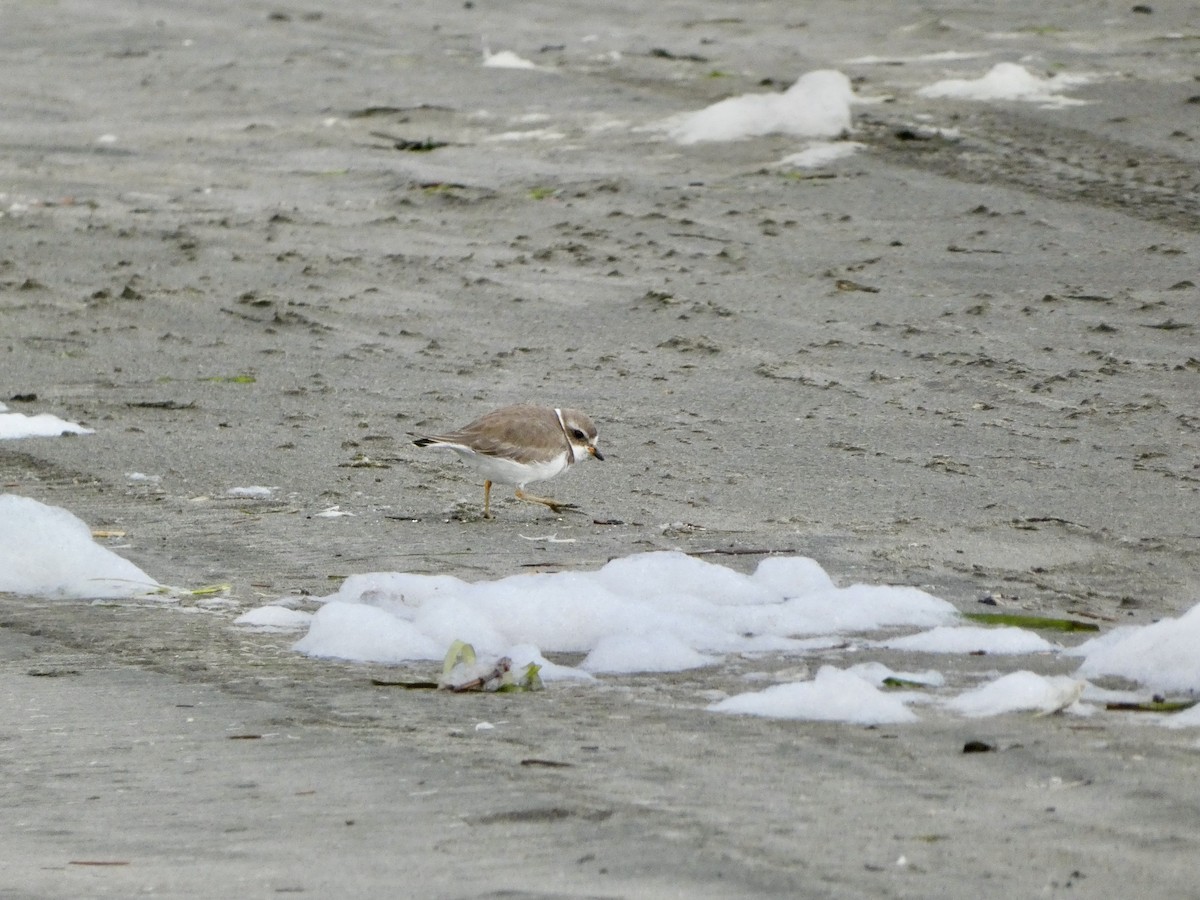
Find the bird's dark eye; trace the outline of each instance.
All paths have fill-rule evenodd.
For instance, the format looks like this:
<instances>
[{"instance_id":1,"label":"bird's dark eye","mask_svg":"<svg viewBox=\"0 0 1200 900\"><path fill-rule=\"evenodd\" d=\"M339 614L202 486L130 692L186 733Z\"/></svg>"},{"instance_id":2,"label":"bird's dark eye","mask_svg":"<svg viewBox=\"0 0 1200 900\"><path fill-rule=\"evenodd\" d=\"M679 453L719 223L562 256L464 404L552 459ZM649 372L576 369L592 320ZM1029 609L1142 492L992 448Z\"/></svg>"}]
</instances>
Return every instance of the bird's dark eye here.
<instances>
[{"instance_id":1,"label":"bird's dark eye","mask_svg":"<svg viewBox=\"0 0 1200 900\"><path fill-rule=\"evenodd\" d=\"M586 440L586 435L579 429L573 429L573 436L579 440L584 441Z\"/></svg>"}]
</instances>

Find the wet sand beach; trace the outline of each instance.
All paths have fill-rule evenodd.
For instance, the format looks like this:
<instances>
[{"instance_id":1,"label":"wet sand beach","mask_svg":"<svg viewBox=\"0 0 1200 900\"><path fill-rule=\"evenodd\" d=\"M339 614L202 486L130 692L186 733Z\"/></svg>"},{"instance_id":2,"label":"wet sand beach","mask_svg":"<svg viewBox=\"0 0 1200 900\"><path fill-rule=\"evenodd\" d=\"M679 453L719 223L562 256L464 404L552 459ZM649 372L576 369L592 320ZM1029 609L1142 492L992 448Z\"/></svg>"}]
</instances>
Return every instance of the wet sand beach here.
<instances>
[{"instance_id":1,"label":"wet sand beach","mask_svg":"<svg viewBox=\"0 0 1200 900\"><path fill-rule=\"evenodd\" d=\"M0 398L15 412L51 412L95 429L94 435L0 443L0 484L124 536L109 545L166 584L229 584L228 603L123 606L0 597L0 681L8 710L0 897L122 896L719 897L932 897L1193 896L1200 803L1197 736L1128 719L1006 716L876 728L714 716L703 709L715 692L739 690L738 664L509 697L420 694L371 685L372 668L304 659L288 650L293 637L248 634L231 626L238 613L286 594L324 596L355 572L406 571L488 579L523 571L594 567L634 552L678 548L747 572L768 553L812 556L838 581L915 585L971 611L989 596L1008 610L1086 618L1108 628L1180 615L1200 599L1200 241L1199 7L1194 4L966 3L667 4L191 3L184 8L17 0L0 11L0 234ZM545 490L586 513L558 515L494 492L495 521L481 520L482 489L469 470L411 446L411 432L443 432L497 406L521 402L581 408L598 423L605 463L579 465ZM855 155L809 171L777 165L804 142L781 136L679 147L656 128L666 118L742 92L777 90L820 67L843 70L855 83ZM1092 76L1067 107L920 98L916 89L945 77L977 77L998 61ZM517 52L537 69L484 68L484 49ZM270 500L228 496L245 484L275 487ZM1058 657L1030 663L1061 674L1073 664ZM996 752L963 754L974 739Z\"/></svg>"}]
</instances>

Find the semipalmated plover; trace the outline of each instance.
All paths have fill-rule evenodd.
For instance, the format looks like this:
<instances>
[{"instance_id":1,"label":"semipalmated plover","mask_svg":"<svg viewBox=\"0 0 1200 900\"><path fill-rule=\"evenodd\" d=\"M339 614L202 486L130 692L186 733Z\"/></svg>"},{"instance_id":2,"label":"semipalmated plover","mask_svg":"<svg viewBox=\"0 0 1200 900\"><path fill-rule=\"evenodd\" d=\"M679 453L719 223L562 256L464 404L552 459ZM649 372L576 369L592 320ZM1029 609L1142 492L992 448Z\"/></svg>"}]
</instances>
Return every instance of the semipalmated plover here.
<instances>
[{"instance_id":1,"label":"semipalmated plover","mask_svg":"<svg viewBox=\"0 0 1200 900\"><path fill-rule=\"evenodd\" d=\"M545 505L555 512L575 507L571 504L526 494L523 489L528 483L549 479L563 472L572 464L589 456L603 461L603 455L596 447L597 429L589 417L579 410L517 405L492 411L458 430L444 434L418 437L413 443L420 447L443 447L455 451L464 462L478 470L485 477L484 494L484 517L490 518L490 492L493 483L514 485L516 498Z\"/></svg>"}]
</instances>

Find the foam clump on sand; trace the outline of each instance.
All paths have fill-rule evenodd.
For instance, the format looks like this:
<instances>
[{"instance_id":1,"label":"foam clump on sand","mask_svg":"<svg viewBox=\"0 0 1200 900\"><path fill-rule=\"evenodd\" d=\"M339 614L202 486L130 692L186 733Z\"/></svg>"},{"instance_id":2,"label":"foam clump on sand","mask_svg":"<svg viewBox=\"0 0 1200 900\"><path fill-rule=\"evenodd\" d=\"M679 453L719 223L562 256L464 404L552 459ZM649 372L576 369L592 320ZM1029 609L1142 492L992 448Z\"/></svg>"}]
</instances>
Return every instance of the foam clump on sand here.
<instances>
[{"instance_id":1,"label":"foam clump on sand","mask_svg":"<svg viewBox=\"0 0 1200 900\"><path fill-rule=\"evenodd\" d=\"M1011 712L1034 712L1046 714L1068 709L1079 700L1086 685L1085 681L1065 676L1042 676L1029 671L1022 670L1004 675L977 688L963 693L945 702L944 707L967 717L986 717Z\"/></svg>"},{"instance_id":2,"label":"foam clump on sand","mask_svg":"<svg viewBox=\"0 0 1200 900\"><path fill-rule=\"evenodd\" d=\"M1115 676L1131 680L1157 691L1179 691L1200 695L1200 605L1196 605L1178 619L1168 618L1150 625L1121 627L1084 643L1067 652L1085 658L1078 671L1079 677L1090 678Z\"/></svg>"},{"instance_id":3,"label":"foam clump on sand","mask_svg":"<svg viewBox=\"0 0 1200 900\"><path fill-rule=\"evenodd\" d=\"M1001 654L1023 654L1058 651L1062 648L1048 641L1031 631L1015 627L951 626L947 625L915 634L882 641L879 646L889 649L914 652L963 654L976 653Z\"/></svg>"},{"instance_id":4,"label":"foam clump on sand","mask_svg":"<svg viewBox=\"0 0 1200 900\"><path fill-rule=\"evenodd\" d=\"M69 599L117 599L141 595L158 588L158 583L137 566L95 542L88 526L71 512L22 496L4 493L0 498L0 591L21 595Z\"/></svg>"},{"instance_id":5,"label":"foam clump on sand","mask_svg":"<svg viewBox=\"0 0 1200 900\"><path fill-rule=\"evenodd\" d=\"M226 496L237 498L256 499L268 499L272 496L275 489L274 487L258 485L252 485L248 486L241 486L229 488L226 492Z\"/></svg>"},{"instance_id":6,"label":"foam clump on sand","mask_svg":"<svg viewBox=\"0 0 1200 900\"><path fill-rule=\"evenodd\" d=\"M1091 80L1085 76L1061 74L1046 78L1039 77L1016 63L1003 62L997 64L983 76L975 79L946 79L919 89L916 94L925 97L986 101L1009 100L1039 103L1048 106L1082 105L1085 101L1064 97L1061 92Z\"/></svg>"},{"instance_id":7,"label":"foam clump on sand","mask_svg":"<svg viewBox=\"0 0 1200 900\"><path fill-rule=\"evenodd\" d=\"M328 603L316 612L311 621L308 634L293 646L293 650L315 657L335 658L384 663L397 663L410 660L427 660L442 659L450 642L439 643L425 635L410 622L374 605L346 603Z\"/></svg>"},{"instance_id":8,"label":"foam clump on sand","mask_svg":"<svg viewBox=\"0 0 1200 900\"><path fill-rule=\"evenodd\" d=\"M888 627L931 627L953 620L957 614L952 604L914 588L859 585L838 589L816 562L802 557L767 558L751 576L674 551L638 554L614 560L598 570L523 574L473 584L451 576L373 572L348 578L337 593L324 599L307 635L294 649L312 656L379 662L440 659L455 639L471 643L481 655L509 655L513 645L531 644L541 652L582 654L578 670L587 674L677 671L715 663L727 653L805 650L803 636L854 633Z\"/></svg>"},{"instance_id":9,"label":"foam clump on sand","mask_svg":"<svg viewBox=\"0 0 1200 900\"><path fill-rule=\"evenodd\" d=\"M503 68L512 69L535 70L539 68L536 64L510 50L506 50L492 53L485 48L483 56L483 66L491 68Z\"/></svg>"},{"instance_id":10,"label":"foam clump on sand","mask_svg":"<svg viewBox=\"0 0 1200 900\"><path fill-rule=\"evenodd\" d=\"M716 712L813 721L836 721L864 725L897 724L917 721L917 717L906 705L907 695L884 693L867 679L857 673L823 665L812 680L775 685L762 691L740 694L710 705L707 709Z\"/></svg>"},{"instance_id":11,"label":"foam clump on sand","mask_svg":"<svg viewBox=\"0 0 1200 900\"><path fill-rule=\"evenodd\" d=\"M1200 693L1200 607L1148 626L1118 628L1068 650L1022 628L963 626L954 605L913 587L858 584L839 588L817 562L804 557L767 557L750 575L673 550L617 558L597 570L523 574L474 583L452 576L392 572L352 575L312 613L291 609L294 596L244 612L235 622L239 627L266 632L307 631L292 648L313 657L386 664L439 661L457 641L471 643L482 657L508 657L515 669L537 665L543 681L595 682L597 675L678 672L729 663L735 672L746 659L831 653L848 655L870 650L916 654L984 654L998 659L1029 654L1084 657L1074 676L1043 676L1021 669L945 699L946 678L938 671L896 672L873 659L841 668L825 664L816 676L724 698L708 707L714 711L778 718L875 724L915 721L914 704L965 716L1095 711L1079 698L1137 700L1140 694L1099 689L1085 679L1116 675L1158 692ZM59 599L109 599L171 595L141 569L94 541L87 525L69 511L16 495L0 493L0 593ZM1199 708L1154 719L1170 727L1200 727ZM878 640L849 636L898 628L912 633ZM574 655L578 660L551 662L543 654ZM746 681L779 676L758 672L743 674Z\"/></svg>"},{"instance_id":12,"label":"foam clump on sand","mask_svg":"<svg viewBox=\"0 0 1200 900\"><path fill-rule=\"evenodd\" d=\"M243 626L251 630L267 632L279 632L306 629L311 625L312 614L304 611L294 610L278 604L273 604L253 609L241 615L234 621L235 625Z\"/></svg>"},{"instance_id":13,"label":"foam clump on sand","mask_svg":"<svg viewBox=\"0 0 1200 900\"><path fill-rule=\"evenodd\" d=\"M94 433L94 430L62 419L49 413L29 415L9 411L4 404L0 402L0 440L7 440L34 437L54 437L69 434L80 435Z\"/></svg>"},{"instance_id":14,"label":"foam clump on sand","mask_svg":"<svg viewBox=\"0 0 1200 900\"><path fill-rule=\"evenodd\" d=\"M756 93L727 98L698 111L675 116L665 123L668 135L679 144L736 140L772 134L814 138L838 137L851 129L851 106L854 96L850 81L843 73L833 70L817 70L804 74L784 93Z\"/></svg>"},{"instance_id":15,"label":"foam clump on sand","mask_svg":"<svg viewBox=\"0 0 1200 900\"><path fill-rule=\"evenodd\" d=\"M782 168L796 168L807 169L818 168L851 156L867 146L859 142L851 141L840 141L834 142L819 141L811 143L803 150L787 155L775 164Z\"/></svg>"}]
</instances>

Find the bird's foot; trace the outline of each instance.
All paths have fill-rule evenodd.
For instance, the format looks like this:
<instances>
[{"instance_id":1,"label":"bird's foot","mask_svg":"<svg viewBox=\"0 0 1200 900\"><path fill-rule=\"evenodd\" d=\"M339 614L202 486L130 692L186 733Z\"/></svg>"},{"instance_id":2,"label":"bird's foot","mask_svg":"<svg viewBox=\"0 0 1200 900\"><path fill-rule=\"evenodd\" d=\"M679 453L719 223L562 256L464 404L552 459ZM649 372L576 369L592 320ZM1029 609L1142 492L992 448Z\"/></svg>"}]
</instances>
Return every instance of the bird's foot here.
<instances>
[{"instance_id":1,"label":"bird's foot","mask_svg":"<svg viewBox=\"0 0 1200 900\"><path fill-rule=\"evenodd\" d=\"M556 513L564 511L574 511L579 509L578 505L558 501L548 498L528 494L518 488L515 492L515 496L522 501L537 503L544 505Z\"/></svg>"}]
</instances>

